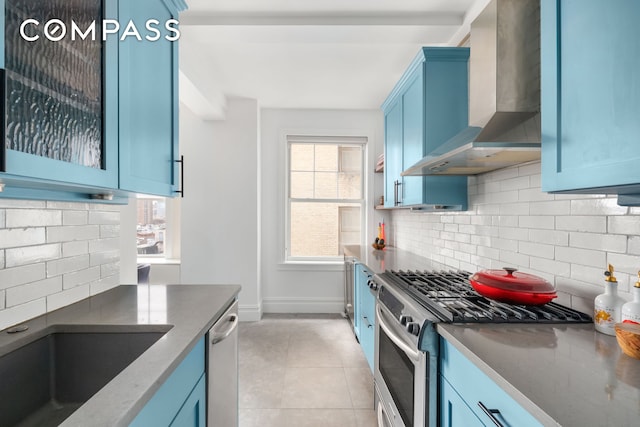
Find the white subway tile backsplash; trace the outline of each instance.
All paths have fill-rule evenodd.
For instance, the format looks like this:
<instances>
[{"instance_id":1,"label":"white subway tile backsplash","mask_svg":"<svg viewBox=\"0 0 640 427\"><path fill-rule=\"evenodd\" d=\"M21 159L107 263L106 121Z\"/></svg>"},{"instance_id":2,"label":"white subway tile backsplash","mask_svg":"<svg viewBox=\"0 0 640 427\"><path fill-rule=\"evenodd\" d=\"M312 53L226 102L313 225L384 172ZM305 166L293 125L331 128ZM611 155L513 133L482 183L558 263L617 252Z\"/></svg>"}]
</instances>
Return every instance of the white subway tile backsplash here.
<instances>
[{"instance_id":1,"label":"white subway tile backsplash","mask_svg":"<svg viewBox=\"0 0 640 427\"><path fill-rule=\"evenodd\" d=\"M528 255L525 255L520 253L503 250L501 250L499 260L507 266L512 266L519 269L524 268L528 268L530 263L530 259Z\"/></svg>"},{"instance_id":2,"label":"white subway tile backsplash","mask_svg":"<svg viewBox=\"0 0 640 427\"><path fill-rule=\"evenodd\" d=\"M8 249L5 251L6 263L7 268L28 264L38 263L59 258L61 254L61 244L55 244L28 246Z\"/></svg>"},{"instance_id":3,"label":"white subway tile backsplash","mask_svg":"<svg viewBox=\"0 0 640 427\"><path fill-rule=\"evenodd\" d=\"M120 235L120 226L118 225L100 225L100 238L104 238L117 237Z\"/></svg>"},{"instance_id":4,"label":"white subway tile backsplash","mask_svg":"<svg viewBox=\"0 0 640 427\"><path fill-rule=\"evenodd\" d=\"M39 228L13 229L0 229L0 248L8 248L42 244L46 243L45 228Z\"/></svg>"},{"instance_id":5,"label":"white subway tile backsplash","mask_svg":"<svg viewBox=\"0 0 640 427\"><path fill-rule=\"evenodd\" d=\"M517 176L519 177L511 178L500 181L500 191L507 191L524 189L530 187L530 181L529 176Z\"/></svg>"},{"instance_id":6,"label":"white subway tile backsplash","mask_svg":"<svg viewBox=\"0 0 640 427\"><path fill-rule=\"evenodd\" d=\"M63 275L63 288L68 289L88 283L99 280L100 278L100 266L88 268L87 269L74 271Z\"/></svg>"},{"instance_id":7,"label":"white subway tile backsplash","mask_svg":"<svg viewBox=\"0 0 640 427\"><path fill-rule=\"evenodd\" d=\"M120 206L115 206L69 202L47 202L0 199L0 329L4 328L119 285L119 230Z\"/></svg>"},{"instance_id":8,"label":"white subway tile backsplash","mask_svg":"<svg viewBox=\"0 0 640 427\"><path fill-rule=\"evenodd\" d=\"M556 246L568 246L569 242L569 233L565 231L547 230L533 229L529 229L529 236L528 240L531 242L544 243Z\"/></svg>"},{"instance_id":9,"label":"white subway tile backsplash","mask_svg":"<svg viewBox=\"0 0 640 427\"><path fill-rule=\"evenodd\" d=\"M469 271L487 268L499 268L510 265L546 278L556 284L563 302L589 313L593 308L593 299L601 290L602 273L609 262L615 266L621 292L628 297L629 286L637 280L637 272L640 268L640 208L619 207L615 197L600 195L547 194L540 190L540 163L535 162L528 164L476 176L468 180L474 189L469 198L469 211L460 213L426 213L416 216L398 211L391 211L390 230L403 230L396 234L395 246L405 249L409 249L426 257L444 263L451 268L463 267Z\"/></svg>"},{"instance_id":10,"label":"white subway tile backsplash","mask_svg":"<svg viewBox=\"0 0 640 427\"><path fill-rule=\"evenodd\" d=\"M569 244L573 247L599 250L607 252L612 252L625 253L627 250L627 236L619 235L592 233L571 232L569 236Z\"/></svg>"},{"instance_id":11,"label":"white subway tile backsplash","mask_svg":"<svg viewBox=\"0 0 640 427\"><path fill-rule=\"evenodd\" d=\"M636 235L640 235L640 216L612 216L608 218L608 232L615 234Z\"/></svg>"},{"instance_id":12,"label":"white subway tile backsplash","mask_svg":"<svg viewBox=\"0 0 640 427\"><path fill-rule=\"evenodd\" d=\"M552 245L536 243L525 241L521 241L518 246L519 252L528 255L539 257L541 258L554 259L555 251L555 247Z\"/></svg>"},{"instance_id":13,"label":"white subway tile backsplash","mask_svg":"<svg viewBox=\"0 0 640 427\"><path fill-rule=\"evenodd\" d=\"M23 304L7 308L0 310L0 330L24 322L29 319L42 315L47 311L46 301L44 297L36 300Z\"/></svg>"},{"instance_id":14,"label":"white subway tile backsplash","mask_svg":"<svg viewBox=\"0 0 640 427\"><path fill-rule=\"evenodd\" d=\"M569 247L557 247L555 251L555 259L561 261L589 266L604 266L606 263L606 253L602 251Z\"/></svg>"},{"instance_id":15,"label":"white subway tile backsplash","mask_svg":"<svg viewBox=\"0 0 640 427\"><path fill-rule=\"evenodd\" d=\"M0 208L27 208L44 209L46 206L46 202L42 201L33 201L10 199L0 199Z\"/></svg>"},{"instance_id":16,"label":"white subway tile backsplash","mask_svg":"<svg viewBox=\"0 0 640 427\"><path fill-rule=\"evenodd\" d=\"M68 289L46 296L47 311L52 311L73 303L77 302L90 296L90 283L86 283L86 284Z\"/></svg>"},{"instance_id":17,"label":"white subway tile backsplash","mask_svg":"<svg viewBox=\"0 0 640 427\"><path fill-rule=\"evenodd\" d=\"M119 211L111 211L113 212L105 211L93 211L89 210L89 224L99 224L97 225L106 224L118 224L120 220L120 215Z\"/></svg>"},{"instance_id":18,"label":"white subway tile backsplash","mask_svg":"<svg viewBox=\"0 0 640 427\"><path fill-rule=\"evenodd\" d=\"M69 210L67 211L63 211L62 216L62 225L68 226L73 225L88 225L88 211L81 211Z\"/></svg>"},{"instance_id":19,"label":"white subway tile backsplash","mask_svg":"<svg viewBox=\"0 0 640 427\"><path fill-rule=\"evenodd\" d=\"M113 251L105 252L96 252L90 254L90 266L96 266L100 265L119 261L120 253L118 249Z\"/></svg>"},{"instance_id":20,"label":"white subway tile backsplash","mask_svg":"<svg viewBox=\"0 0 640 427\"><path fill-rule=\"evenodd\" d=\"M63 258L52 261L47 262L47 277L51 277L56 276L75 271L84 269L89 267L90 255L88 254L67 258Z\"/></svg>"},{"instance_id":21,"label":"white subway tile backsplash","mask_svg":"<svg viewBox=\"0 0 640 427\"><path fill-rule=\"evenodd\" d=\"M570 216L560 216L556 218L556 229L560 230L573 231L597 233L607 233L607 216L580 216L572 215Z\"/></svg>"},{"instance_id":22,"label":"white subway tile backsplash","mask_svg":"<svg viewBox=\"0 0 640 427\"><path fill-rule=\"evenodd\" d=\"M25 209L6 209L6 228L24 228L31 227L54 226L62 224L62 215L61 211L53 210Z\"/></svg>"},{"instance_id":23,"label":"white subway tile backsplash","mask_svg":"<svg viewBox=\"0 0 640 427\"><path fill-rule=\"evenodd\" d=\"M15 286L25 284L44 279L46 276L45 263L40 263L36 264L32 264L11 268L7 268L0 270L0 289L4 289Z\"/></svg>"},{"instance_id":24,"label":"white subway tile backsplash","mask_svg":"<svg viewBox=\"0 0 640 427\"><path fill-rule=\"evenodd\" d=\"M571 215L624 215L628 213L629 208L620 206L617 203L617 198L613 197L607 198L597 198L585 199L571 200Z\"/></svg>"},{"instance_id":25,"label":"white subway tile backsplash","mask_svg":"<svg viewBox=\"0 0 640 427\"><path fill-rule=\"evenodd\" d=\"M74 241L62 243L62 256L66 258L89 253L89 241Z\"/></svg>"},{"instance_id":26,"label":"white subway tile backsplash","mask_svg":"<svg viewBox=\"0 0 640 427\"><path fill-rule=\"evenodd\" d=\"M566 200L556 200L552 201L546 201L532 202L530 208L530 215L569 215L571 212L571 206L570 201Z\"/></svg>"},{"instance_id":27,"label":"white subway tile backsplash","mask_svg":"<svg viewBox=\"0 0 640 427\"><path fill-rule=\"evenodd\" d=\"M90 294L95 295L118 286L120 282L119 275L109 276L99 280L90 284Z\"/></svg>"},{"instance_id":28,"label":"white subway tile backsplash","mask_svg":"<svg viewBox=\"0 0 640 427\"><path fill-rule=\"evenodd\" d=\"M119 248L120 244L120 238L107 238L105 239L101 239L89 241L89 252L93 253L96 252L102 252L113 251Z\"/></svg>"},{"instance_id":29,"label":"white subway tile backsplash","mask_svg":"<svg viewBox=\"0 0 640 427\"><path fill-rule=\"evenodd\" d=\"M519 216L519 227L542 229L555 229L555 216Z\"/></svg>"},{"instance_id":30,"label":"white subway tile backsplash","mask_svg":"<svg viewBox=\"0 0 640 427\"><path fill-rule=\"evenodd\" d=\"M38 299L46 297L47 295L62 291L62 277L56 277L29 283L21 286L16 286L6 289L6 306L10 307L26 303Z\"/></svg>"},{"instance_id":31,"label":"white subway tile backsplash","mask_svg":"<svg viewBox=\"0 0 640 427\"><path fill-rule=\"evenodd\" d=\"M99 234L100 230L99 225L88 225L84 226L71 226L49 227L47 229L47 241L51 243L54 242L65 242L77 240L90 240L99 238Z\"/></svg>"}]
</instances>

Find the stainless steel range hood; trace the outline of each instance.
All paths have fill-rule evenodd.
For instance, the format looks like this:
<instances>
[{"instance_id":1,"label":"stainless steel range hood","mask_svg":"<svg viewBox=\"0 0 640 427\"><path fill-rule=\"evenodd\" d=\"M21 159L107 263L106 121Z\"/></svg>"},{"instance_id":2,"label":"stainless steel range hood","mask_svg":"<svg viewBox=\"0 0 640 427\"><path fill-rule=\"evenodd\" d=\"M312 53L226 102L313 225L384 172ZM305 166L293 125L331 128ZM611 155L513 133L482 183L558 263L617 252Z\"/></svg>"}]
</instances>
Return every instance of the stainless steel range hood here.
<instances>
[{"instance_id":1,"label":"stainless steel range hood","mask_svg":"<svg viewBox=\"0 0 640 427\"><path fill-rule=\"evenodd\" d=\"M470 44L470 68L469 127L453 137L420 161L403 172L402 176L423 175L474 175L516 164L540 159L540 0L492 0L471 25Z\"/></svg>"}]
</instances>

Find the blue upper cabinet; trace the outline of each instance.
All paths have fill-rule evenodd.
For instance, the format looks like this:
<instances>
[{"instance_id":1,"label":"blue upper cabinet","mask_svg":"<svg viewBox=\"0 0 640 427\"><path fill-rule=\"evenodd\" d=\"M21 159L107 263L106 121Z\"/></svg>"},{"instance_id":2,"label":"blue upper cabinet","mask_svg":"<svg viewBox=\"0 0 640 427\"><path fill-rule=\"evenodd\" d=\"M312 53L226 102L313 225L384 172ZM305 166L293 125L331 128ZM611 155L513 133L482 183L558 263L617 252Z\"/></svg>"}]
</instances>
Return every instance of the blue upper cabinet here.
<instances>
[{"instance_id":1,"label":"blue upper cabinet","mask_svg":"<svg viewBox=\"0 0 640 427\"><path fill-rule=\"evenodd\" d=\"M186 8L185 0L85 0L79 7L57 8L28 0L0 0L0 25L3 38L0 43L4 89L4 140L0 148L0 197L51 200L126 202L128 193L135 192L169 196L175 196L179 179L178 146L178 13ZM48 32L47 20L54 15L65 24L61 31ZM106 31L103 35L101 29L104 19ZM79 24L74 32L72 21ZM24 24L26 17L34 19Z\"/></svg>"},{"instance_id":2,"label":"blue upper cabinet","mask_svg":"<svg viewBox=\"0 0 640 427\"><path fill-rule=\"evenodd\" d=\"M4 76L4 99L5 115L3 123L2 168L1 180L5 185L4 197L24 197L32 192L65 189L71 191L91 186L99 190L87 192L101 193L101 188L118 189L117 89L118 85L117 69L102 66L117 59L118 37L111 37L103 44L98 34L70 42L71 25L66 26L66 39L56 40L56 34L44 31L48 8L25 0L3 0L0 4L4 12L1 16L3 40L1 44ZM79 22L118 18L118 5L116 0L89 0L80 7L56 10L56 17L67 23L74 19ZM39 21L22 25L26 16Z\"/></svg>"},{"instance_id":3,"label":"blue upper cabinet","mask_svg":"<svg viewBox=\"0 0 640 427\"><path fill-rule=\"evenodd\" d=\"M468 126L468 48L422 48L382 106L385 117L385 207L426 206L462 210L467 210L467 178L463 176L400 176L403 170L413 165L463 129Z\"/></svg>"},{"instance_id":4,"label":"blue upper cabinet","mask_svg":"<svg viewBox=\"0 0 640 427\"><path fill-rule=\"evenodd\" d=\"M178 13L187 8L183 0L120 0L120 20L123 24L131 19L136 23L144 23L151 19L159 20L160 39L152 41L130 37L119 44L119 129L120 151L120 188L129 191L175 197L179 182L178 131L178 42L170 39L176 34L165 29L163 24L178 19Z\"/></svg>"},{"instance_id":5,"label":"blue upper cabinet","mask_svg":"<svg viewBox=\"0 0 640 427\"><path fill-rule=\"evenodd\" d=\"M597 0L542 0L541 7L542 190L550 192L568 192L625 194L640 193L640 145L637 140L640 133L640 46L640 28L637 24L637 18L640 14L640 3L636 0L618 0L614 4Z\"/></svg>"}]
</instances>

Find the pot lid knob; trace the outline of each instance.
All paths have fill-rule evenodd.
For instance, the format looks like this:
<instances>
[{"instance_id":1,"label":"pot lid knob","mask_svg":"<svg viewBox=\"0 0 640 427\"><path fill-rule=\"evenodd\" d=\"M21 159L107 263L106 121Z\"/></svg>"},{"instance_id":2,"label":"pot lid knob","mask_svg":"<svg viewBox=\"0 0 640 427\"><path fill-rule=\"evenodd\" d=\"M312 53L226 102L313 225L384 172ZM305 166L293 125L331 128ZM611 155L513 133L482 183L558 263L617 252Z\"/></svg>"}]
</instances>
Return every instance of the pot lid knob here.
<instances>
[{"instance_id":1,"label":"pot lid knob","mask_svg":"<svg viewBox=\"0 0 640 427\"><path fill-rule=\"evenodd\" d=\"M506 271L508 276L513 276L513 273L517 271L517 269L512 267L503 267L503 271L504 270Z\"/></svg>"}]
</instances>

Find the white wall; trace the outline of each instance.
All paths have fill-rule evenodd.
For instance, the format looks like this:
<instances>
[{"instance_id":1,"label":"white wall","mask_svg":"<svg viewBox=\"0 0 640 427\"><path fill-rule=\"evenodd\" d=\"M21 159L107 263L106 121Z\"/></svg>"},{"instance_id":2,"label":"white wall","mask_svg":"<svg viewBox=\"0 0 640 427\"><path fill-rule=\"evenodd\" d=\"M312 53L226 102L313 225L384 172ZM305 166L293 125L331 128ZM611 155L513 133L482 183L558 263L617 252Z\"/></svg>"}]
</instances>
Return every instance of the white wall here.
<instances>
[{"instance_id":1,"label":"white wall","mask_svg":"<svg viewBox=\"0 0 640 427\"><path fill-rule=\"evenodd\" d=\"M382 180L379 174L374 177L373 168L376 156L383 151L383 112L376 110L357 111L351 110L301 110L263 109L261 115L261 185L262 263L261 276L264 312L341 312L343 308L343 276L342 265L309 267L284 265L284 221L285 195L284 180L285 166L283 131L296 131L361 132L372 137L367 147L368 163L367 169L368 200L366 241L370 242L375 238L377 223L385 214L373 210L374 199L382 195ZM376 182L377 191L373 189Z\"/></svg>"},{"instance_id":2,"label":"white wall","mask_svg":"<svg viewBox=\"0 0 640 427\"><path fill-rule=\"evenodd\" d=\"M119 284L120 232L120 207L97 204L14 200L0 199L0 330L112 288Z\"/></svg>"},{"instance_id":3,"label":"white wall","mask_svg":"<svg viewBox=\"0 0 640 427\"><path fill-rule=\"evenodd\" d=\"M185 158L184 171L184 197L182 201L181 228L181 284L240 284L242 288L239 298L241 320L259 320L261 313L259 270L259 214L258 183L259 173L258 148L259 137L258 132L259 112L256 100L232 98L228 100L226 121L202 121L186 108L180 110L180 133L181 151Z\"/></svg>"},{"instance_id":4,"label":"white wall","mask_svg":"<svg viewBox=\"0 0 640 427\"><path fill-rule=\"evenodd\" d=\"M615 197L575 195L556 195L540 192L540 162L487 173L469 179L469 211L457 213L412 213L405 210L393 211L390 233L396 246L451 266L472 272L479 269L511 266L543 277L555 284L560 292L558 301L588 313L592 313L594 296L604 291L603 273L608 263L615 265L620 290L630 300L628 292L637 279L637 273L640 269L640 208L618 207Z\"/></svg>"}]
</instances>

